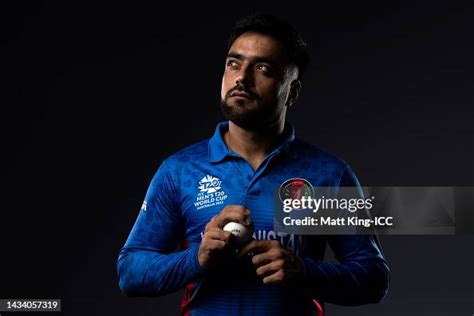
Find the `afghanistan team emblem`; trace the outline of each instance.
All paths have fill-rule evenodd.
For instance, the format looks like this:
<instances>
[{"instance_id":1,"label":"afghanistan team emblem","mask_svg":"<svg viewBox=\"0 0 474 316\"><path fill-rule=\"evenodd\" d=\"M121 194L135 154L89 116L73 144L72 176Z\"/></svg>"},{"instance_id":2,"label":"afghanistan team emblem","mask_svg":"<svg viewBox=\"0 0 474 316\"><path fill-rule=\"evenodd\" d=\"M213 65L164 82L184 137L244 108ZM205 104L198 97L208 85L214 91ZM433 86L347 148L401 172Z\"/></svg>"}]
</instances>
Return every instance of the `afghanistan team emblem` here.
<instances>
[{"instance_id":1,"label":"afghanistan team emblem","mask_svg":"<svg viewBox=\"0 0 474 316\"><path fill-rule=\"evenodd\" d=\"M288 199L301 199L304 197L314 198L314 188L308 180L301 178L293 178L287 180L280 186L279 191L279 196L281 201Z\"/></svg>"}]
</instances>

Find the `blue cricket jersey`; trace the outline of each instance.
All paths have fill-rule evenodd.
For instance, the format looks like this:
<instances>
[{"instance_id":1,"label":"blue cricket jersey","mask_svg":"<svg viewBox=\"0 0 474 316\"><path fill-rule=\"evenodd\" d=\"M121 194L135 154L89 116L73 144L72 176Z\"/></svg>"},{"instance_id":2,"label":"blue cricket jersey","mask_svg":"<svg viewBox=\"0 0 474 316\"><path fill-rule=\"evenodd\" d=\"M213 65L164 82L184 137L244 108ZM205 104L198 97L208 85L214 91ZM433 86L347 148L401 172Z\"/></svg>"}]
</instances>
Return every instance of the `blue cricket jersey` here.
<instances>
[{"instance_id":1,"label":"blue cricket jersey","mask_svg":"<svg viewBox=\"0 0 474 316\"><path fill-rule=\"evenodd\" d=\"M297 235L274 232L273 221L275 197L274 188L292 178L305 178L315 187L360 186L350 167L342 160L295 138L294 128L286 123L282 142L265 159L256 171L239 155L228 148L223 139L223 135L228 129L228 122L219 123L212 138L187 147L165 159L152 180L133 228L120 254L117 262L120 288L129 296L157 296L167 294L186 287L181 306L181 315L315 315L314 299L323 302L346 305L357 305L378 302L386 295L390 274L376 237L371 235ZM303 261L305 280L298 288L278 285L264 285L256 275L249 256L224 264L214 269L205 271L200 267L197 254L203 232L210 219L229 204L243 205L252 211L251 217L255 226L254 239L278 239L286 248L291 250ZM322 262L327 244L333 250L339 263ZM178 244L184 245L185 250L175 251Z\"/></svg>"}]
</instances>

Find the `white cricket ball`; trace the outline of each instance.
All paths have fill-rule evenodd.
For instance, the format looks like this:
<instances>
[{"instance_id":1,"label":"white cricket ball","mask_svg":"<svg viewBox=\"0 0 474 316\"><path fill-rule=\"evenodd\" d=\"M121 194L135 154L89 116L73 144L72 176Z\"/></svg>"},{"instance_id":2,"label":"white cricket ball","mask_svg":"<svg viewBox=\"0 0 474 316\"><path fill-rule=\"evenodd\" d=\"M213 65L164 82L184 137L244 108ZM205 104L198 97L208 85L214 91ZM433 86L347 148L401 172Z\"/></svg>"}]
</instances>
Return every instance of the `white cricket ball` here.
<instances>
[{"instance_id":1,"label":"white cricket ball","mask_svg":"<svg viewBox=\"0 0 474 316\"><path fill-rule=\"evenodd\" d=\"M248 242L252 237L253 232L253 228L251 226L250 228L243 225L237 222L228 222L223 228L224 232L225 231L231 232L235 237L234 239L237 246L238 246L242 245Z\"/></svg>"}]
</instances>

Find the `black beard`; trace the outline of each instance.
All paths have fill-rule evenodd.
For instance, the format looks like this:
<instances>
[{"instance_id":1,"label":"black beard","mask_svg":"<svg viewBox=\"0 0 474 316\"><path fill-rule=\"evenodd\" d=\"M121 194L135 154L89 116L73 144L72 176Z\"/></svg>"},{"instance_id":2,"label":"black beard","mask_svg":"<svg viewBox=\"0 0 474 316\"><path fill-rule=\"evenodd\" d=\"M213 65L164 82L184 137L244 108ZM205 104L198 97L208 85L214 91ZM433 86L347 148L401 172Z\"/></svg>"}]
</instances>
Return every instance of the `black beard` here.
<instances>
[{"instance_id":1,"label":"black beard","mask_svg":"<svg viewBox=\"0 0 474 316\"><path fill-rule=\"evenodd\" d=\"M232 122L241 128L246 130L255 131L261 131L273 126L278 119L278 115L275 111L276 107L264 106L260 105L255 109L248 110L245 105L241 105L237 103L235 106L230 106L225 100L221 99L220 107L223 114L226 119Z\"/></svg>"}]
</instances>

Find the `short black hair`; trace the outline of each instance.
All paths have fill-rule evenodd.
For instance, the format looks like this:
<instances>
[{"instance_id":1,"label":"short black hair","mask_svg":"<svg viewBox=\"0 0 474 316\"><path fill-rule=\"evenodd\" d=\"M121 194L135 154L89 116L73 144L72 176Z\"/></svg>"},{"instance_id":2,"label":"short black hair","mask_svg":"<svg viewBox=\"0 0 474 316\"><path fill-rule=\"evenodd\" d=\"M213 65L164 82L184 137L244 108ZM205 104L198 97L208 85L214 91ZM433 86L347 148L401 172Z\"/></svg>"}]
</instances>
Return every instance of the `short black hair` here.
<instances>
[{"instance_id":1,"label":"short black hair","mask_svg":"<svg viewBox=\"0 0 474 316\"><path fill-rule=\"evenodd\" d=\"M257 13L242 18L237 21L231 32L228 43L228 48L229 50L233 43L243 33L251 31L267 35L275 38L283 43L287 50L289 61L297 66L298 70L298 78L300 79L307 68L310 60L309 55L307 51L306 44L302 39L299 33L287 22L275 16L267 14Z\"/></svg>"}]
</instances>

